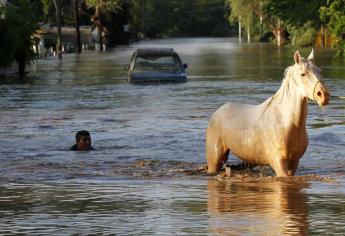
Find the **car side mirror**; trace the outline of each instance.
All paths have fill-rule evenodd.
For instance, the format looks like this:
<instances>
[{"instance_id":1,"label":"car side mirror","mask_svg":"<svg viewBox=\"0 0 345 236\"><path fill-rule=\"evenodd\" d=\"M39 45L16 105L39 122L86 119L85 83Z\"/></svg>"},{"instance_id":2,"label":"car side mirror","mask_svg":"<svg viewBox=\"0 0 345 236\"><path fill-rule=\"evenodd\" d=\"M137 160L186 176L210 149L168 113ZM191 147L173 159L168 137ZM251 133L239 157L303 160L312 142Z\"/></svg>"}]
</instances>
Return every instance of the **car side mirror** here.
<instances>
[{"instance_id":1,"label":"car side mirror","mask_svg":"<svg viewBox=\"0 0 345 236\"><path fill-rule=\"evenodd\" d=\"M184 63L183 65L184 69L187 69L188 68L188 64Z\"/></svg>"}]
</instances>

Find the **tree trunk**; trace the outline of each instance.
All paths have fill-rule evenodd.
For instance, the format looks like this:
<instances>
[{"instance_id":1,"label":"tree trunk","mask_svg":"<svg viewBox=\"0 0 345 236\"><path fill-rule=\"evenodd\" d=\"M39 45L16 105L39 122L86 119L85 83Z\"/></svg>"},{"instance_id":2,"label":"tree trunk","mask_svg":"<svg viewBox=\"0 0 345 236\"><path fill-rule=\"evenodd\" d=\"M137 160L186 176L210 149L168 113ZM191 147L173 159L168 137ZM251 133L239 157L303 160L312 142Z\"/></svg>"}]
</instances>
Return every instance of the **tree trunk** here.
<instances>
[{"instance_id":1,"label":"tree trunk","mask_svg":"<svg viewBox=\"0 0 345 236\"><path fill-rule=\"evenodd\" d=\"M248 16L247 23L247 42L250 43L251 41L250 35L251 37L250 32L250 21Z\"/></svg>"},{"instance_id":2,"label":"tree trunk","mask_svg":"<svg viewBox=\"0 0 345 236\"><path fill-rule=\"evenodd\" d=\"M239 36L238 34L239 39L238 37L240 44L242 41L241 33L242 35L241 28L242 30L241 21L241 17L239 17L238 26Z\"/></svg>"},{"instance_id":3,"label":"tree trunk","mask_svg":"<svg viewBox=\"0 0 345 236\"><path fill-rule=\"evenodd\" d=\"M101 6L102 0L97 0L96 13L96 19L97 33L98 33L97 35L99 46L99 50L102 51L103 51L103 46L102 29L102 25L101 14L102 14L101 10Z\"/></svg>"},{"instance_id":4,"label":"tree trunk","mask_svg":"<svg viewBox=\"0 0 345 236\"><path fill-rule=\"evenodd\" d=\"M324 27L325 26L321 25L321 47L325 47L326 46L325 43L325 32Z\"/></svg>"},{"instance_id":5,"label":"tree trunk","mask_svg":"<svg viewBox=\"0 0 345 236\"><path fill-rule=\"evenodd\" d=\"M56 11L56 17L57 25L58 29L57 42L56 48L59 60L60 59L62 59L62 41L61 24L62 17L61 14L61 4L60 0L54 0L55 7Z\"/></svg>"},{"instance_id":6,"label":"tree trunk","mask_svg":"<svg viewBox=\"0 0 345 236\"><path fill-rule=\"evenodd\" d=\"M263 16L260 15L260 38L264 37L263 36Z\"/></svg>"},{"instance_id":7,"label":"tree trunk","mask_svg":"<svg viewBox=\"0 0 345 236\"><path fill-rule=\"evenodd\" d=\"M281 22L279 18L278 20L277 35L277 46L281 46Z\"/></svg>"},{"instance_id":8,"label":"tree trunk","mask_svg":"<svg viewBox=\"0 0 345 236\"><path fill-rule=\"evenodd\" d=\"M79 0L74 0L74 10L75 20L76 36L76 41L77 53L81 53L82 51L81 39L80 34L80 27L79 10Z\"/></svg>"},{"instance_id":9,"label":"tree trunk","mask_svg":"<svg viewBox=\"0 0 345 236\"><path fill-rule=\"evenodd\" d=\"M146 0L143 0L143 37L146 38Z\"/></svg>"},{"instance_id":10,"label":"tree trunk","mask_svg":"<svg viewBox=\"0 0 345 236\"><path fill-rule=\"evenodd\" d=\"M20 77L24 77L25 75L25 66L26 68L25 60L19 60L18 63L18 72Z\"/></svg>"}]
</instances>

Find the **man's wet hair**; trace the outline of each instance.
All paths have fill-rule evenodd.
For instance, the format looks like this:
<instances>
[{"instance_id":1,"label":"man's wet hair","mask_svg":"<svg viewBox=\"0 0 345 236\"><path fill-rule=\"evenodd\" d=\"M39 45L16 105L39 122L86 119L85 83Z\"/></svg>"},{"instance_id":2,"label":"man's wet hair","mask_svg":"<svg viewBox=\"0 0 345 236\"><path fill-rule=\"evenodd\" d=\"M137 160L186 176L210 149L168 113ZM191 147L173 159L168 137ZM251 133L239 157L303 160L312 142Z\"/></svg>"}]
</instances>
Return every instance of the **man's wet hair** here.
<instances>
[{"instance_id":1,"label":"man's wet hair","mask_svg":"<svg viewBox=\"0 0 345 236\"><path fill-rule=\"evenodd\" d=\"M77 132L75 137L77 142L78 141L80 140L82 136L89 136L90 138L90 133L86 130L82 130Z\"/></svg>"}]
</instances>

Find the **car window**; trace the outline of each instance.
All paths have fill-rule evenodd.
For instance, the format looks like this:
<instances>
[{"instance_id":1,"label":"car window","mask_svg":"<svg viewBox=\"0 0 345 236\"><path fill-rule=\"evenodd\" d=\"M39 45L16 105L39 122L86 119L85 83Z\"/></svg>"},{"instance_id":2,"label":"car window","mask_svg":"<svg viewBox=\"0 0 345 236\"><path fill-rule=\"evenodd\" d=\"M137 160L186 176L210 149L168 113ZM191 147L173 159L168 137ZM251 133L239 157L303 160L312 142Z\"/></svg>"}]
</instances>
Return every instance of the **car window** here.
<instances>
[{"instance_id":1,"label":"car window","mask_svg":"<svg viewBox=\"0 0 345 236\"><path fill-rule=\"evenodd\" d=\"M146 70L179 70L181 69L181 65L180 61L177 56L171 55L165 55L167 56L161 55L142 55L137 57L135 61L134 67L133 69L137 71Z\"/></svg>"}]
</instances>

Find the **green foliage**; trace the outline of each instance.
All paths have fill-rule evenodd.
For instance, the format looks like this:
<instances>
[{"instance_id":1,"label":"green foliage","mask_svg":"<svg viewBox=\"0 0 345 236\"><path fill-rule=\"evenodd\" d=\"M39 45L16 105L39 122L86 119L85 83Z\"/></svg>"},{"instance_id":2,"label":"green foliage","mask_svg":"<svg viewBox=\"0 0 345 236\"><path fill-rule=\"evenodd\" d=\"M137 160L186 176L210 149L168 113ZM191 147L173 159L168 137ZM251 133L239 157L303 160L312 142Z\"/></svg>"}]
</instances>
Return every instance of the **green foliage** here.
<instances>
[{"instance_id":1,"label":"green foliage","mask_svg":"<svg viewBox=\"0 0 345 236\"><path fill-rule=\"evenodd\" d=\"M231 13L229 18L231 22L237 22L238 18L242 18L244 26L249 26L253 24L253 18L255 15L258 20L259 15L262 15L262 10L261 12L263 0L227 0L228 4L229 4L231 9Z\"/></svg>"},{"instance_id":2,"label":"green foliage","mask_svg":"<svg viewBox=\"0 0 345 236\"><path fill-rule=\"evenodd\" d=\"M0 51L0 66L3 67L9 66L14 59L14 50L13 46L10 42L10 38L8 37L4 37L8 34L7 23L4 16L5 16L5 8L4 6L0 6L0 46L1 44Z\"/></svg>"},{"instance_id":3,"label":"green foliage","mask_svg":"<svg viewBox=\"0 0 345 236\"><path fill-rule=\"evenodd\" d=\"M125 2L122 0L85 0L86 5L91 8L96 8L96 7L99 3L103 11L107 11L114 12L121 11L122 9L121 5Z\"/></svg>"},{"instance_id":4,"label":"green foliage","mask_svg":"<svg viewBox=\"0 0 345 236\"><path fill-rule=\"evenodd\" d=\"M40 17L40 21L46 23L56 24L56 11L55 7L54 2L53 0L36 0L34 1L39 1L39 9L37 13ZM60 0L60 4L62 9L63 16L62 14L62 25L67 25L72 26L75 24L74 19L74 14L73 1L75 0ZM90 10L85 6L85 2L82 0L80 0L81 4L80 4L82 9L81 12L80 20L82 24L90 24L90 17L93 13L95 11L91 9ZM91 8L90 6L87 7Z\"/></svg>"},{"instance_id":5,"label":"green foliage","mask_svg":"<svg viewBox=\"0 0 345 236\"><path fill-rule=\"evenodd\" d=\"M133 32L138 33L150 38L161 37L192 36L212 36L212 34L222 35L223 36L227 35L229 28L227 24L226 19L228 12L224 3L224 0L195 0L191 1L179 0L173 0L169 1L161 0L138 0L136 1L130 1L130 25Z\"/></svg>"},{"instance_id":6,"label":"green foliage","mask_svg":"<svg viewBox=\"0 0 345 236\"><path fill-rule=\"evenodd\" d=\"M227 0L231 7L231 11L230 22L238 21L238 17L242 19L242 24L245 28L249 27L252 29L258 28L259 24L259 17L262 17L264 24L261 29L271 31L276 30L281 27L287 30L290 36L290 39L293 44L299 46L308 46L314 43L317 33L317 29L319 29L321 25L321 21L319 15L319 8L326 3L326 0L311 0L307 1L301 0L279 0L281 1L273 0ZM278 19L281 24L282 25L278 25ZM257 29L255 33L259 33Z\"/></svg>"},{"instance_id":7,"label":"green foliage","mask_svg":"<svg viewBox=\"0 0 345 236\"><path fill-rule=\"evenodd\" d=\"M287 29L290 34L290 38L291 42L294 46L301 47L311 46L314 44L317 33L316 29L315 28L312 24L312 22L308 21L302 26L287 25Z\"/></svg>"},{"instance_id":8,"label":"green foliage","mask_svg":"<svg viewBox=\"0 0 345 236\"><path fill-rule=\"evenodd\" d=\"M129 6L131 15L130 20L131 30L140 34L146 34L146 27L150 30L155 27L154 26L155 22L153 17L154 9L153 1L141 0L137 0L139 1L131 1Z\"/></svg>"},{"instance_id":9,"label":"green foliage","mask_svg":"<svg viewBox=\"0 0 345 236\"><path fill-rule=\"evenodd\" d=\"M35 13L35 5L25 0L18 0L16 1L12 1L12 5L8 5L1 9L2 13L4 17L0 19L0 41L2 46L0 49L0 66L5 67L11 64L15 60L19 63L27 63L34 59L35 55L32 49L33 44L32 35L37 27L37 17Z\"/></svg>"},{"instance_id":10,"label":"green foliage","mask_svg":"<svg viewBox=\"0 0 345 236\"><path fill-rule=\"evenodd\" d=\"M275 25L270 22L276 20L276 16L267 14L264 10L268 0L227 0L227 3L230 7L230 11L231 11L229 19L231 23L237 22L241 19L241 23L244 28L250 29L250 33L254 39L261 40L268 40L268 38L264 39L263 35L268 35L266 31L271 31L273 27L270 26Z\"/></svg>"},{"instance_id":11,"label":"green foliage","mask_svg":"<svg viewBox=\"0 0 345 236\"><path fill-rule=\"evenodd\" d=\"M322 21L326 23L331 32L335 34L338 38L335 44L335 46L337 49L337 55L340 56L345 56L345 10L344 12L345 6L345 0L334 0L332 1L328 0L328 2L327 6L321 7L320 12L321 17Z\"/></svg>"},{"instance_id":12,"label":"green foliage","mask_svg":"<svg viewBox=\"0 0 345 236\"><path fill-rule=\"evenodd\" d=\"M307 1L301 0L283 0L279 1L271 0L265 0L264 9L265 13L273 16L277 18L281 19L290 36L289 38L293 45L300 46L309 46L313 44L316 40L317 30L321 27L321 22L318 11L319 11L320 7L324 4L326 0L311 0Z\"/></svg>"},{"instance_id":13,"label":"green foliage","mask_svg":"<svg viewBox=\"0 0 345 236\"><path fill-rule=\"evenodd\" d=\"M49 8L52 3L52 1L50 0L40 0L42 5L42 11L44 19L48 14L49 12Z\"/></svg>"},{"instance_id":14,"label":"green foliage","mask_svg":"<svg viewBox=\"0 0 345 236\"><path fill-rule=\"evenodd\" d=\"M321 23L319 15L319 11L320 7L326 4L326 0L310 0L306 1L302 0L282 0L278 1L274 0L265 0L264 8L265 14L273 15L278 17L286 23L293 26L298 27L303 26L307 21L314 27L318 27Z\"/></svg>"}]
</instances>

